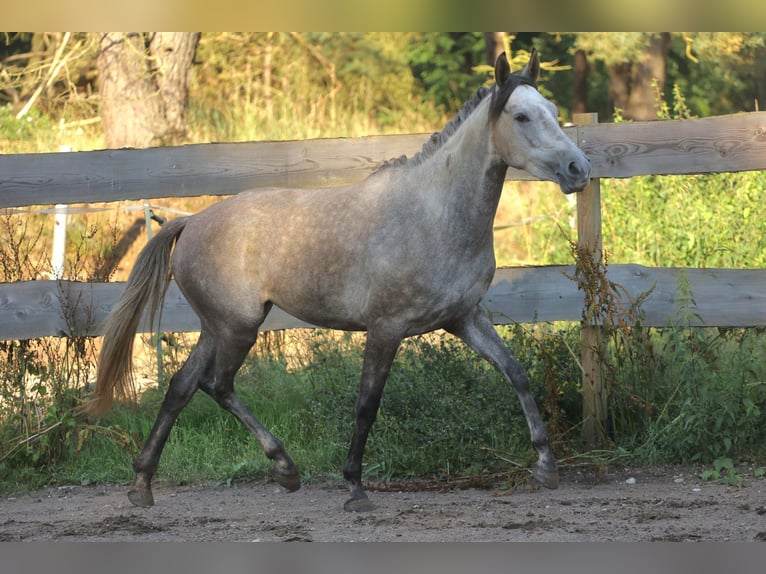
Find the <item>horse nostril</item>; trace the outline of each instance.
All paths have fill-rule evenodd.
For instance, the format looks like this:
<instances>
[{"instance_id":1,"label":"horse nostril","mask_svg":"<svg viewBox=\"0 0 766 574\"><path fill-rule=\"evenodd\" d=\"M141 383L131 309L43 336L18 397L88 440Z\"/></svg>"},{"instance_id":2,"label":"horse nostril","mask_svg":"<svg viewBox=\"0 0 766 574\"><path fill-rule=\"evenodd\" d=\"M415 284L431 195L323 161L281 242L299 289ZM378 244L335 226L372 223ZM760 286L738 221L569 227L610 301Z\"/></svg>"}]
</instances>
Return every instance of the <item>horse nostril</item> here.
<instances>
[{"instance_id":1,"label":"horse nostril","mask_svg":"<svg viewBox=\"0 0 766 574\"><path fill-rule=\"evenodd\" d=\"M571 161L569 165L569 170L570 174L574 176L578 176L581 175L582 171L578 165L575 161Z\"/></svg>"}]
</instances>

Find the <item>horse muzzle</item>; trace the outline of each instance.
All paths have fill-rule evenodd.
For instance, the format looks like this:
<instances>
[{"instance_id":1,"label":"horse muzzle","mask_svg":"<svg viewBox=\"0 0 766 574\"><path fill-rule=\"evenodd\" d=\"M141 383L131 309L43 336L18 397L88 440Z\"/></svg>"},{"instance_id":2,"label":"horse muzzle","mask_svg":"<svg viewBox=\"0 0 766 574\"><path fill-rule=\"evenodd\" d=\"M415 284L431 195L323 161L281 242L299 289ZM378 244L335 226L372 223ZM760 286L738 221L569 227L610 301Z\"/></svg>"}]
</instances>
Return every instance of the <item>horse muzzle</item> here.
<instances>
[{"instance_id":1,"label":"horse muzzle","mask_svg":"<svg viewBox=\"0 0 766 574\"><path fill-rule=\"evenodd\" d=\"M591 167L590 162L584 154L581 158L576 158L571 160L556 173L559 184L563 193L568 194L582 191L590 183Z\"/></svg>"}]
</instances>

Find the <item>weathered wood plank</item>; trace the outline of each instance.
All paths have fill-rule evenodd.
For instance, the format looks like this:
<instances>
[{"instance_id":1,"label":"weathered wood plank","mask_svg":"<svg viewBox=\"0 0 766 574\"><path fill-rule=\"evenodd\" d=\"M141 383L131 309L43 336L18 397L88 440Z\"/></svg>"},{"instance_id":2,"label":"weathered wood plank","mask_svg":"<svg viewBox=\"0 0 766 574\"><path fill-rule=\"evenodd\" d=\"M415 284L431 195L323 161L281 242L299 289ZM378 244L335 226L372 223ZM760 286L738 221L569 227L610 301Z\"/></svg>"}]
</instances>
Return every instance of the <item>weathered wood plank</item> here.
<instances>
[{"instance_id":1,"label":"weathered wood plank","mask_svg":"<svg viewBox=\"0 0 766 574\"><path fill-rule=\"evenodd\" d=\"M642 175L693 174L720 172L731 172L766 169L766 112L754 112L687 120L674 120L603 124L588 126L578 126L576 143L590 158L594 177L606 177L623 178Z\"/></svg>"},{"instance_id":2,"label":"weathered wood plank","mask_svg":"<svg viewBox=\"0 0 766 574\"><path fill-rule=\"evenodd\" d=\"M125 282L105 283L87 283L63 281L31 281L0 284L0 340L27 339L46 336L97 335L99 328L125 288ZM163 331L186 332L199 332L199 321L175 283L171 282L164 304L160 325ZM310 326L275 308L269 315L262 330L277 330ZM151 331L146 314L139 328L140 332Z\"/></svg>"},{"instance_id":3,"label":"weathered wood plank","mask_svg":"<svg viewBox=\"0 0 766 574\"><path fill-rule=\"evenodd\" d=\"M686 325L729 327L750 327L766 325L766 269L734 269L658 268L629 264L609 265L609 276L611 280L626 287L633 297L654 288L643 309L646 315L643 325L651 326ZM687 283L690 300L684 300L684 292L678 288L681 283Z\"/></svg>"},{"instance_id":4,"label":"weathered wood plank","mask_svg":"<svg viewBox=\"0 0 766 574\"><path fill-rule=\"evenodd\" d=\"M61 203L67 204L207 195L228 195L251 189L270 187L324 187L351 183L363 179L390 158L417 153L428 138L428 134L412 134L298 141L201 144L140 150L128 149L65 153L0 155L0 208ZM594 177L628 177L637 175L695 173L766 169L766 111L691 120L675 120L568 127L564 130L590 156ZM506 177L510 180L533 179L525 172L511 169Z\"/></svg>"},{"instance_id":5,"label":"weathered wood plank","mask_svg":"<svg viewBox=\"0 0 766 574\"><path fill-rule=\"evenodd\" d=\"M731 327L753 327L766 325L766 269L738 269L656 268L633 264L609 264L608 276L611 281L625 288L633 299L644 293L652 291L642 307L644 315L643 325L653 327L678 326ZM585 297L569 277L574 275L574 266L545 266L524 268L502 268L497 270L492 286L485 299L495 324L558 321L581 321ZM691 299L685 299L684 290L678 288L685 283Z\"/></svg>"},{"instance_id":6,"label":"weathered wood plank","mask_svg":"<svg viewBox=\"0 0 766 574\"><path fill-rule=\"evenodd\" d=\"M33 204L94 202L206 195L227 195L258 187L291 187L339 185L359 179L376 168L381 162L398 154L415 152L424 142L424 135L296 141L211 144L200 144L149 149L125 149L70 153L28 154L0 157L0 208Z\"/></svg>"},{"instance_id":7,"label":"weathered wood plank","mask_svg":"<svg viewBox=\"0 0 766 574\"><path fill-rule=\"evenodd\" d=\"M653 268L629 264L609 265L609 278L626 288L633 298L655 287L643 308L645 326L691 325L733 327L766 326L766 270ZM88 283L45 281L0 284L0 340L19 339L76 334L94 335L125 287L124 283ZM581 319L584 299L576 284L566 276L575 273L571 265L498 269L485 301L495 324L559 321L577 321ZM162 331L198 331L199 322L176 286L171 282L162 316ZM276 330L310 326L277 309L273 310L264 325L263 330ZM687 282L694 302L679 300L679 281ZM140 330L149 330L145 319Z\"/></svg>"},{"instance_id":8,"label":"weathered wood plank","mask_svg":"<svg viewBox=\"0 0 766 574\"><path fill-rule=\"evenodd\" d=\"M322 187L342 185L359 181L374 171L385 161L401 155L411 155L420 150L428 136L423 134L297 141L203 144L147 149L128 149L67 153L0 155L0 208L61 203L81 203L208 195L228 195L251 189L275 187ZM530 178L520 171L522 178Z\"/></svg>"}]
</instances>

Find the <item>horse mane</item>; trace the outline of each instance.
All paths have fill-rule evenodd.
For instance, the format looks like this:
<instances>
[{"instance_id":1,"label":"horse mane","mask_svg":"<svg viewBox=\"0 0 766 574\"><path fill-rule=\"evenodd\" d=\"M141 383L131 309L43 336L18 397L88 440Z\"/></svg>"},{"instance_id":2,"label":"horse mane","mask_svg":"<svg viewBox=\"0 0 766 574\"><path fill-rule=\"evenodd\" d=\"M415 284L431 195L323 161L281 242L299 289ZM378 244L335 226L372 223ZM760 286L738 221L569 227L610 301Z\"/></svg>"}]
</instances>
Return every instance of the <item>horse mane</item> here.
<instances>
[{"instance_id":1,"label":"horse mane","mask_svg":"<svg viewBox=\"0 0 766 574\"><path fill-rule=\"evenodd\" d=\"M423 146L420 151L411 157L404 155L384 162L376 171L386 168L403 166L412 167L418 166L433 155L457 130L487 96L493 97L490 106L489 121L493 122L497 120L513 90L520 85L529 85L537 89L537 84L524 76L513 74L500 88L495 84L490 87L480 87L472 98L466 101L458 112L445 126L441 131L433 133Z\"/></svg>"}]
</instances>

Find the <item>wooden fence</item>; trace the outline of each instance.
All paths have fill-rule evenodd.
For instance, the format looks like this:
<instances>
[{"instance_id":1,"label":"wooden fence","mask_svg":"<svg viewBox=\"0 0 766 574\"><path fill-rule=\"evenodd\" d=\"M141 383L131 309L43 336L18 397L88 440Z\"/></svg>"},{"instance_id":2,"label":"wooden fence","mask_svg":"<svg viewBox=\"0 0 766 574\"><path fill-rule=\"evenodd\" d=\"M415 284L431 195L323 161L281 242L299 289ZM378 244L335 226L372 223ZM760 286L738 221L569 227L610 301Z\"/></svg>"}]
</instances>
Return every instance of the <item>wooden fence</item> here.
<instances>
[{"instance_id":1,"label":"wooden fence","mask_svg":"<svg viewBox=\"0 0 766 574\"><path fill-rule=\"evenodd\" d=\"M420 134L347 139L192 145L141 150L128 149L70 153L0 155L0 210L13 207L232 194L248 189L276 187L325 187L359 181L388 159L418 152L428 135ZM590 114L579 115L576 126L564 128L591 159L594 181L578 198L578 243L601 247L600 178L623 178L641 175L689 174L766 169L766 111L700 119L608 124L598 124ZM693 294L695 305L691 310L696 325L744 327L766 325L766 270L648 268L629 264L609 264L609 277L635 296L655 286L643 307L646 326L665 326L677 315L679 277L683 275ZM123 289L125 283L89 284L65 281L38 281L0 284L0 340L79 334L93 335ZM578 321L583 317L584 296L570 277L574 270L570 265L499 269L485 301L496 323L566 320ZM604 394L593 357L592 348L598 344L598 326L586 325L583 350L585 406L584 419L586 440L593 441L604 415ZM161 329L168 331L198 331L198 321L173 283L168 293ZM276 309L264 325L265 330L309 326ZM527 173L510 169L507 179L533 179ZM149 330L145 320L140 329Z\"/></svg>"}]
</instances>

